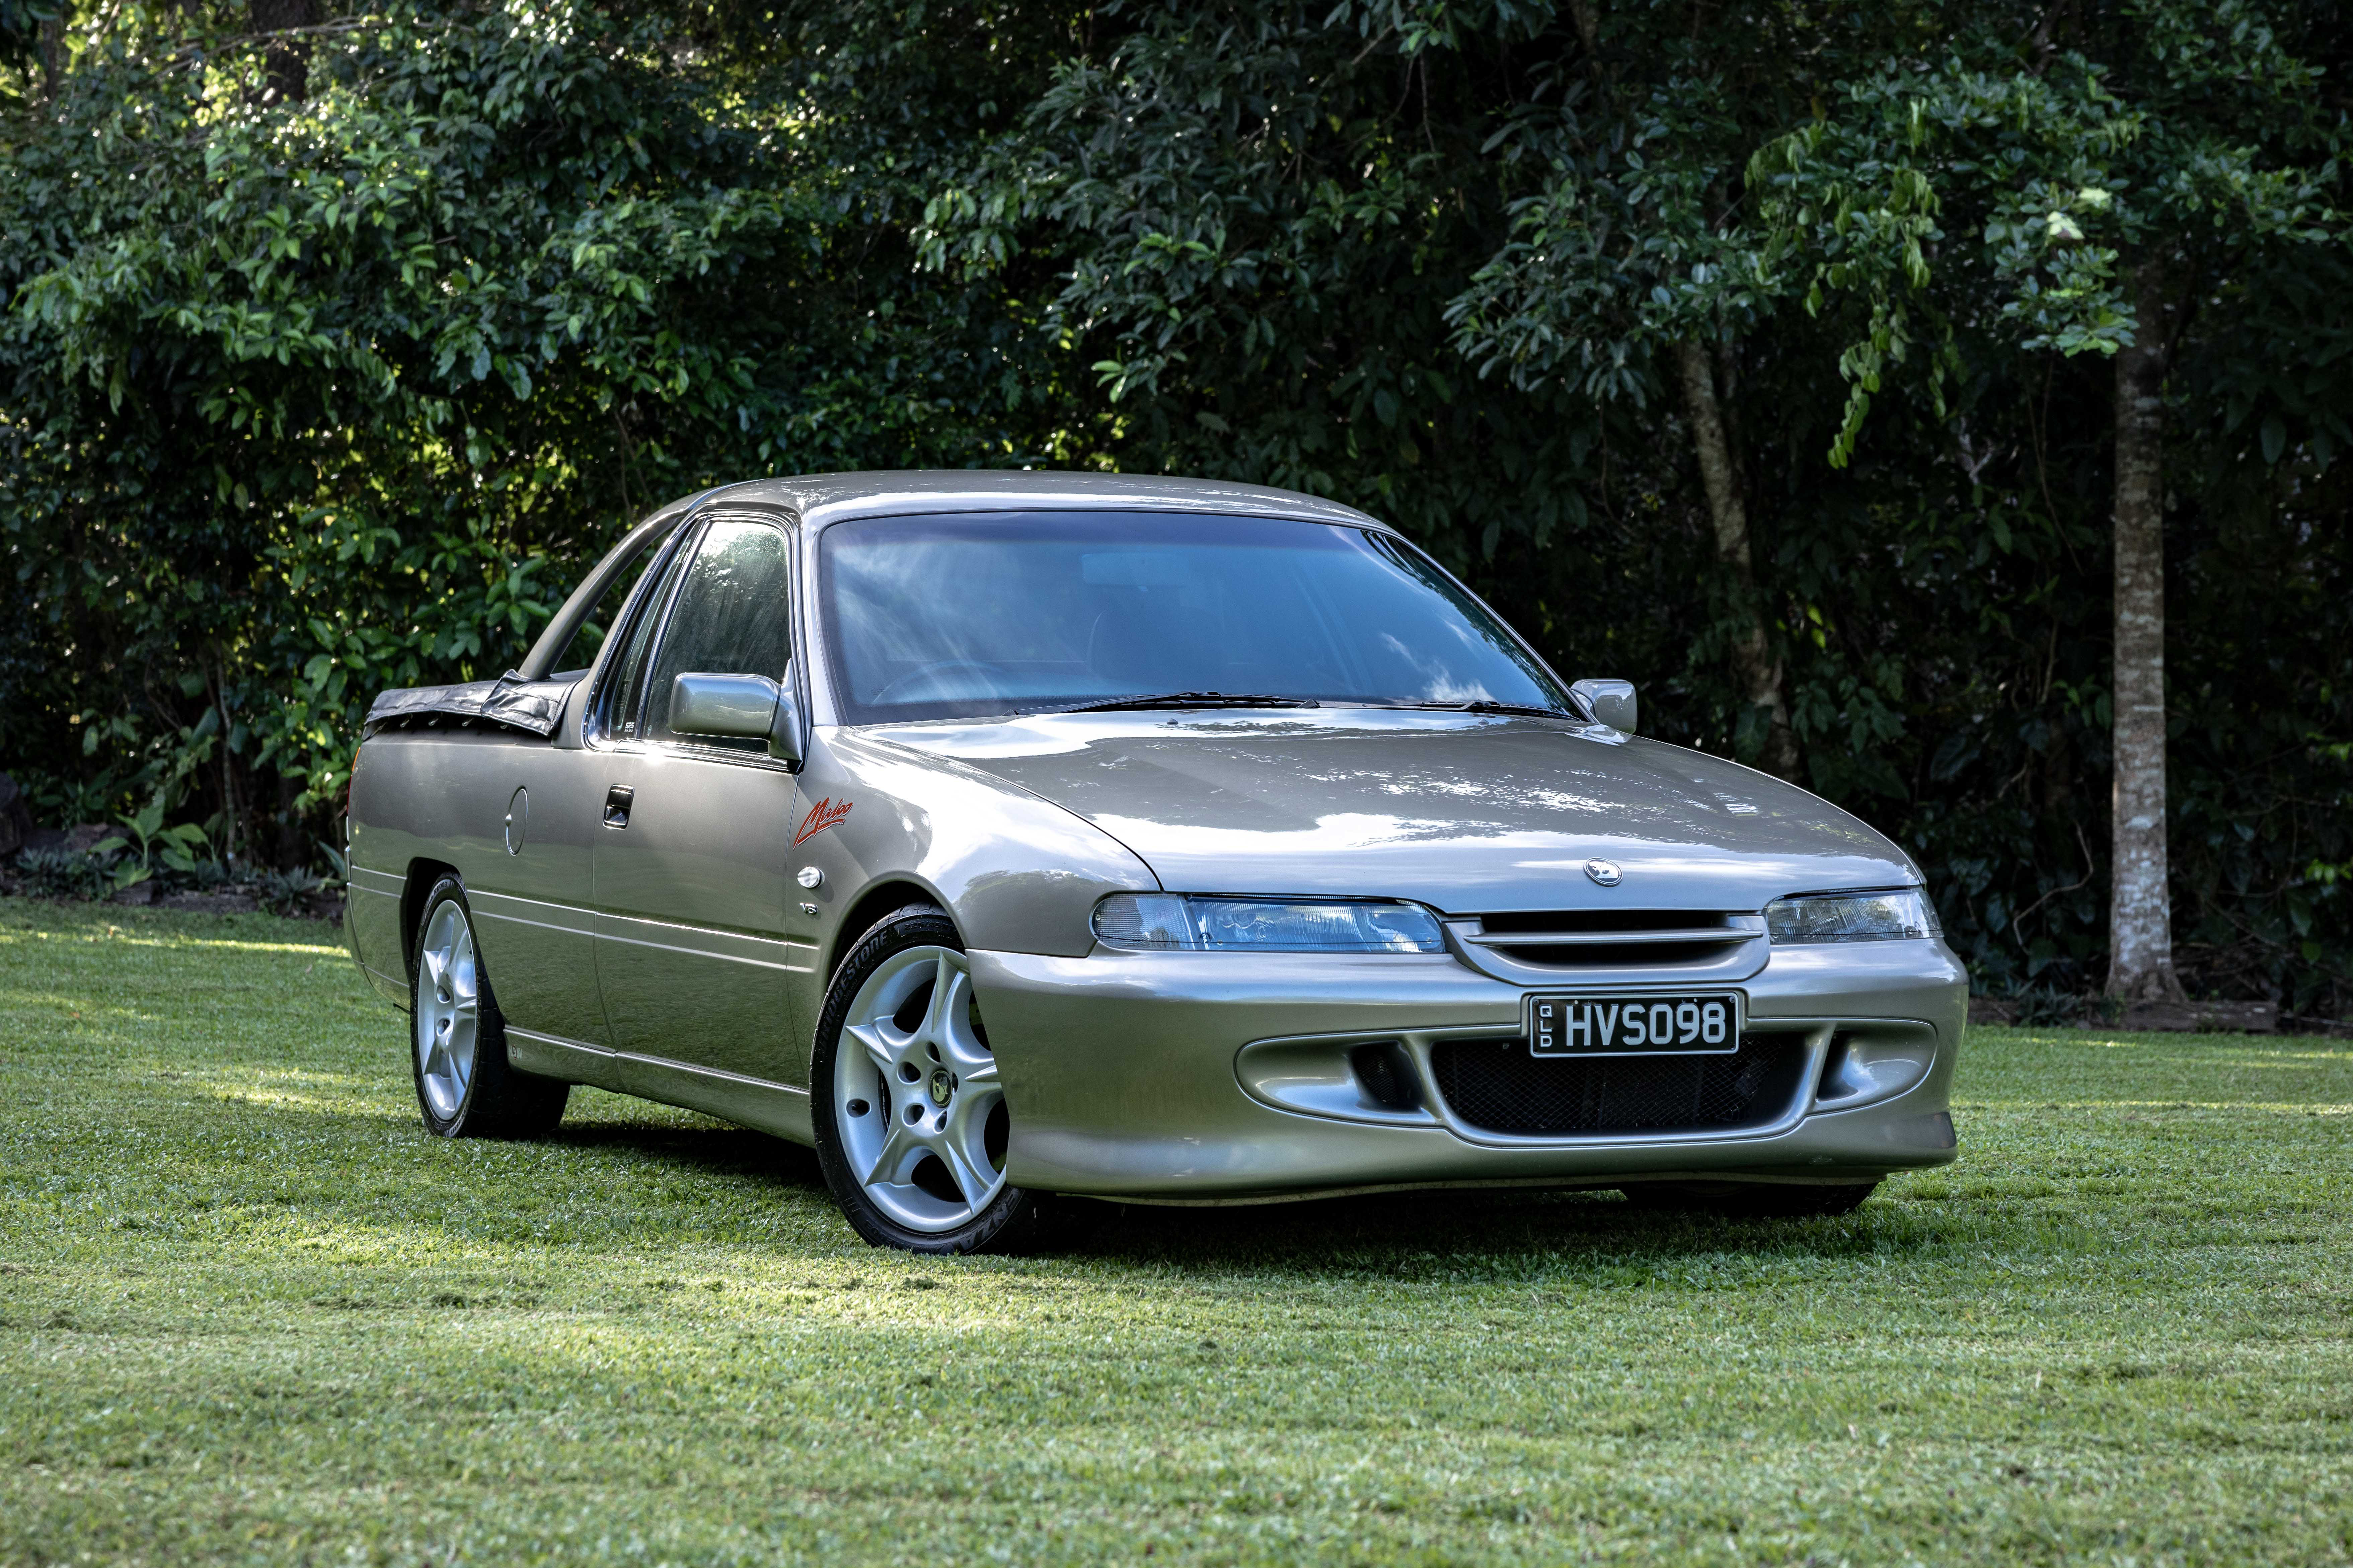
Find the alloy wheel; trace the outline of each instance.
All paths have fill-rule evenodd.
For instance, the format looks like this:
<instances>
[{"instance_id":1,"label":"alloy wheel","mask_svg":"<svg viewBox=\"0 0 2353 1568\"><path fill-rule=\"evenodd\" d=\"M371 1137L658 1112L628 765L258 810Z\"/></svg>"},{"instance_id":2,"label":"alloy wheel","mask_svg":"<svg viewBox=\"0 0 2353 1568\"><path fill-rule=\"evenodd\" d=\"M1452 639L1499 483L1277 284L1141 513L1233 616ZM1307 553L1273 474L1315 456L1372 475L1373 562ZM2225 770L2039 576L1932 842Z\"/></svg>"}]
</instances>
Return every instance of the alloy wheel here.
<instances>
[{"instance_id":1,"label":"alloy wheel","mask_svg":"<svg viewBox=\"0 0 2353 1568\"><path fill-rule=\"evenodd\" d=\"M432 1115L445 1122L456 1118L475 1072L480 1010L479 982L472 932L462 906L455 899L442 902L430 920L421 946L414 1018L420 1085Z\"/></svg>"},{"instance_id":2,"label":"alloy wheel","mask_svg":"<svg viewBox=\"0 0 2353 1568\"><path fill-rule=\"evenodd\" d=\"M861 984L848 1012L833 1078L834 1120L848 1168L870 1200L893 1221L914 1231L944 1232L973 1220L1002 1192L1008 1122L997 1069L975 1006L968 964L963 953L944 946L921 945L892 954Z\"/></svg>"}]
</instances>

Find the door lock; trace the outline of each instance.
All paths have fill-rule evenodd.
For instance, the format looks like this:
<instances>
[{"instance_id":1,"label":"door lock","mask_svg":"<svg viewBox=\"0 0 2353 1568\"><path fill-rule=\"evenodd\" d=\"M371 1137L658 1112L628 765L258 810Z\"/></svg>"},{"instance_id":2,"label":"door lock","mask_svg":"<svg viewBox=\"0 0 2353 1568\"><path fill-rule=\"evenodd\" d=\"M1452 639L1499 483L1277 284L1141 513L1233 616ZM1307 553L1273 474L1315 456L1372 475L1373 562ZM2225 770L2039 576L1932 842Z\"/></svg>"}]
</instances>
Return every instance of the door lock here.
<instances>
[{"instance_id":1,"label":"door lock","mask_svg":"<svg viewBox=\"0 0 2353 1568\"><path fill-rule=\"evenodd\" d=\"M603 825L609 828L625 828L628 825L634 797L634 786L616 784L609 787L604 808Z\"/></svg>"}]
</instances>

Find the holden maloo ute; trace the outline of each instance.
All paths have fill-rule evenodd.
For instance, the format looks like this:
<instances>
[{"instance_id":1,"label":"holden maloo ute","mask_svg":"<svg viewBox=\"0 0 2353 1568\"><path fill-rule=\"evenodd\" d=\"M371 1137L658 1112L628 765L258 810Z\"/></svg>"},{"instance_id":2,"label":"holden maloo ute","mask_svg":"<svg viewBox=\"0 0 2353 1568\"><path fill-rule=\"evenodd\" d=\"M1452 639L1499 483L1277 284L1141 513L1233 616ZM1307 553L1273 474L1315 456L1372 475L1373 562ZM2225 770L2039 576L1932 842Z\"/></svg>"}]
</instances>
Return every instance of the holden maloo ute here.
<instances>
[{"instance_id":1,"label":"holden maloo ute","mask_svg":"<svg viewBox=\"0 0 2353 1568\"><path fill-rule=\"evenodd\" d=\"M1886 1173L1954 1157L1948 1096L1967 991L1909 858L1862 821L1773 776L1640 735L1634 688L1620 679L1563 680L1496 615L1391 527L1348 508L1285 490L1163 479L1028 473L870 473L751 481L671 504L638 525L571 595L519 668L492 682L385 692L372 708L351 792L349 940L370 980L410 1014L413 1079L425 1125L441 1136L543 1134L576 1082L681 1105L810 1145L849 1224L872 1243L934 1252L1012 1245L1060 1197L1224 1204L1382 1189L1489 1184L1618 1187L1641 1203L1788 1215L1852 1210Z\"/></svg>"}]
</instances>

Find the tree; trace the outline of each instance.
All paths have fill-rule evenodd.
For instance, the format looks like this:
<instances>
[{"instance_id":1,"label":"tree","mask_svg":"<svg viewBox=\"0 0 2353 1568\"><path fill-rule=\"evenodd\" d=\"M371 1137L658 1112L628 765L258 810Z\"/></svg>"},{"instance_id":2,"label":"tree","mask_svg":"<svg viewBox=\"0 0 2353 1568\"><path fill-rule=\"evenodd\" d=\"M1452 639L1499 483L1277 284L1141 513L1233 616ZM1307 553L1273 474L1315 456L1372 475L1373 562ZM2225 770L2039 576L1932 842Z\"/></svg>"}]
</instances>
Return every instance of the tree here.
<instances>
[{"instance_id":1,"label":"tree","mask_svg":"<svg viewBox=\"0 0 2353 1568\"><path fill-rule=\"evenodd\" d=\"M1536 187L1514 202L1510 238L1447 307L1456 345L1486 376L1501 369L1524 392L1560 384L1598 403L1630 402L1637 410L1678 395L1712 522L1718 628L1743 700L1735 749L1777 774L1794 776L1799 762L1774 626L1757 577L1745 448L1731 397L1742 341L1773 308L1769 283L1732 195L1758 130L1739 112L1751 99L1734 83L1767 60L1782 61L1771 23L1740 22L1703 49L1681 38L1659 12L1602 15L1588 3L1575 8L1576 50L1537 66L1526 100L1504 114L1492 142L1507 161L1541 170Z\"/></svg>"},{"instance_id":2,"label":"tree","mask_svg":"<svg viewBox=\"0 0 2353 1568\"><path fill-rule=\"evenodd\" d=\"M1550 117L1522 116L1546 173L1517 209L1514 238L1452 309L1464 350L1527 385L1578 370L1601 396L1643 384L1618 369L1671 354L1716 522L1724 577L1736 604L1755 602L1738 461L1719 411L1708 343L1729 344L1799 299L1814 314L1842 295L1862 318L1838 363L1851 391L1830 458L1848 463L1882 380L1917 356L1940 417L1955 321L2006 321L2021 351L2116 355L2111 994L2134 1001L2182 994L2172 967L2166 858L2162 450L2165 361L2194 279L2212 279L2264 246L2332 239L2322 192L2336 133L2304 109L2317 77L2248 5L2048 9L2036 20L2000 5L1936 12L1932 36L1892 6L1874 29L1828 30L1809 56L1820 77L1779 95L1731 85L1762 50L1733 28L1680 52L1656 36L1657 10L1599 23L1637 58L1683 68L1653 73L1641 112L1618 115L1618 135L1600 134L1563 90ZM1762 616L1734 611L1732 643L1772 765L1792 756ZM1810 122L1766 130L1801 93L1814 104ZM1973 248L1937 220L1947 206L1965 214ZM1630 106L1639 84L1611 74L1609 91Z\"/></svg>"},{"instance_id":3,"label":"tree","mask_svg":"<svg viewBox=\"0 0 2353 1568\"><path fill-rule=\"evenodd\" d=\"M2173 961L2167 831L2163 446L2167 363L2184 320L2222 281L2285 247L2341 245L2344 236L2326 198L2345 131L2313 107L2318 76L2252 4L2221 5L2147 4L2046 12L2031 31L2004 29L1998 11L1957 37L1944 62L1893 61L1847 85L1841 109L1762 148L1749 172L1779 241L1814 261L1809 307L1820 310L1824 289L1854 291L1870 302L1870 328L1841 363L1857 394L1839 440L1849 452L1883 369L1902 358L1915 310L1935 323L1998 315L2014 327L2022 350L2115 357L2113 476L2112 880L2107 994L2128 1002L2180 998ZM1967 216L1951 229L1984 239L1946 248L1936 291L1920 242L1948 237L1926 221L1946 206Z\"/></svg>"},{"instance_id":4,"label":"tree","mask_svg":"<svg viewBox=\"0 0 2353 1568\"><path fill-rule=\"evenodd\" d=\"M156 802L209 823L217 847L269 859L308 859L342 790L361 712L383 687L496 674L524 647L581 564L659 500L760 468L892 466L1022 453L1004 417L1024 389L1018 303L941 285L904 266L910 150L976 117L998 79L969 67L963 36L916 11L823 22L820 37L725 40L660 11L454 9L312 25L312 0L257 0L234 13L124 7L79 33L76 66L54 104L9 122L0 148L0 523L15 574L8 710L25 752L89 759L81 780L44 805L79 818Z\"/></svg>"}]
</instances>

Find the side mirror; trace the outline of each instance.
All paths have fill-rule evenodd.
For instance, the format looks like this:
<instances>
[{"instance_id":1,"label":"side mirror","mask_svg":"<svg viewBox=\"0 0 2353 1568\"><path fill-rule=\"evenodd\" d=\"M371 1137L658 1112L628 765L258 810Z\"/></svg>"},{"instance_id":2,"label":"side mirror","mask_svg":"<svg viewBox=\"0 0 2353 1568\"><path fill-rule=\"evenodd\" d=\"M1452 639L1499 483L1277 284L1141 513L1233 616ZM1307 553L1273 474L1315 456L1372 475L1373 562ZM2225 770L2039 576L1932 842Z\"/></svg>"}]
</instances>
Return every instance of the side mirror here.
<instances>
[{"instance_id":1,"label":"side mirror","mask_svg":"<svg viewBox=\"0 0 2353 1568\"><path fill-rule=\"evenodd\" d=\"M1638 703L1635 685L1625 679L1585 679L1573 682L1571 694L1583 701L1599 722L1629 733L1638 733Z\"/></svg>"},{"instance_id":2,"label":"side mirror","mask_svg":"<svg viewBox=\"0 0 2353 1568\"><path fill-rule=\"evenodd\" d=\"M797 708L788 688L757 674L681 673L673 680L669 727L674 734L766 740L770 756L797 764L802 760Z\"/></svg>"}]
</instances>

